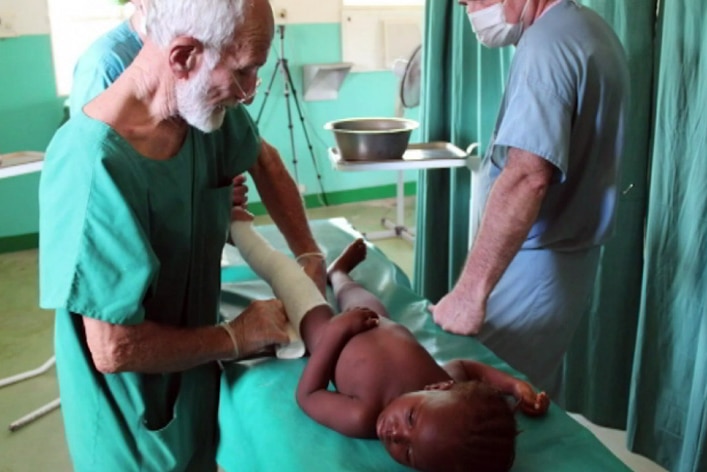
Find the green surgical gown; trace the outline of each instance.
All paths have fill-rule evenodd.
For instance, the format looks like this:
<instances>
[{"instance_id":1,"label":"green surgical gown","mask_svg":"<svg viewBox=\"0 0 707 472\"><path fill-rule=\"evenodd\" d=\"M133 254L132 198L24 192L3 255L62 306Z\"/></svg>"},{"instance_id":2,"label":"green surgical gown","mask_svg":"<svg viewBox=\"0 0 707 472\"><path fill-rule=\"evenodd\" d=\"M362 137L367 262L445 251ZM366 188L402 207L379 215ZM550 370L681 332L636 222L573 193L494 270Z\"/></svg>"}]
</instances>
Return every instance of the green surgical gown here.
<instances>
[{"instance_id":1,"label":"green surgical gown","mask_svg":"<svg viewBox=\"0 0 707 472\"><path fill-rule=\"evenodd\" d=\"M177 373L153 374L132 373L102 374L94 367L79 314L115 324L132 325L147 321L188 328L217 323L220 282L220 258L228 229L233 177L253 166L261 147L255 126L242 106L229 111L221 129L208 135L191 128L177 156L162 162L142 157L109 126L79 113L57 132L47 150L40 185L40 306L56 310L55 347L63 417L70 454L76 471L215 471L219 369L215 362Z\"/></svg>"}]
</instances>

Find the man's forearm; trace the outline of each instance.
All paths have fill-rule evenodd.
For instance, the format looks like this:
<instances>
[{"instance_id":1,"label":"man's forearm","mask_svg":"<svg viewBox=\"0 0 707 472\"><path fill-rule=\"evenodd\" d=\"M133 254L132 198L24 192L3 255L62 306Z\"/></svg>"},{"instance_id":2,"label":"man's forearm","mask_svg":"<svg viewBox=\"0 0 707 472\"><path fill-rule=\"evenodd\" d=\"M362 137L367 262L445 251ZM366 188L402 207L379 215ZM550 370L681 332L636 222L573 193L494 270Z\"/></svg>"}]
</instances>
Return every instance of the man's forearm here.
<instances>
[{"instance_id":1,"label":"man's forearm","mask_svg":"<svg viewBox=\"0 0 707 472\"><path fill-rule=\"evenodd\" d=\"M274 222L282 233L291 251L296 255L320 251L312 235L296 184L288 172L276 150L264 141L261 154L250 172L263 203Z\"/></svg>"},{"instance_id":2,"label":"man's forearm","mask_svg":"<svg viewBox=\"0 0 707 472\"><path fill-rule=\"evenodd\" d=\"M539 213L551 173L539 179L515 167L507 167L501 174L493 186L488 199L478 234L474 242L462 274L457 284L460 290L472 293L478 298L487 298L521 247Z\"/></svg>"},{"instance_id":3,"label":"man's forearm","mask_svg":"<svg viewBox=\"0 0 707 472\"><path fill-rule=\"evenodd\" d=\"M196 328L180 328L148 321L132 326L115 325L90 318L83 318L87 341L96 369L104 373L128 372L161 373L181 371L209 362L233 357L234 351L233 343L226 331L218 326L208 326Z\"/></svg>"}]
</instances>

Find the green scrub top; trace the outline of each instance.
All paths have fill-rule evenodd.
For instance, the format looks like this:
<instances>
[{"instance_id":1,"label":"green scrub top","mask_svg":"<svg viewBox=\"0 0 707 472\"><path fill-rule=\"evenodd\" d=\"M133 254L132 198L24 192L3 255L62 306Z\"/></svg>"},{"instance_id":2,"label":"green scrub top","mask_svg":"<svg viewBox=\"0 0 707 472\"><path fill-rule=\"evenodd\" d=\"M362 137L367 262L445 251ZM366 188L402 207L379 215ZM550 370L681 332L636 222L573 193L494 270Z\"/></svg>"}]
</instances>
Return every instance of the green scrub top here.
<instances>
[{"instance_id":1,"label":"green scrub top","mask_svg":"<svg viewBox=\"0 0 707 472\"><path fill-rule=\"evenodd\" d=\"M181 327L197 327L217 323L220 291L220 258L228 230L233 177L251 167L259 155L260 143L255 126L242 106L229 111L221 129L207 135L191 128L179 153L165 162L142 157L110 127L81 113L67 122L54 136L46 153L40 185L40 306L56 309L55 344L57 368L67 442L75 471L200 471L215 470L219 370L215 362L177 373L159 374L124 373L102 374L94 368L79 314L115 324L134 325L146 320Z\"/></svg>"}]
</instances>

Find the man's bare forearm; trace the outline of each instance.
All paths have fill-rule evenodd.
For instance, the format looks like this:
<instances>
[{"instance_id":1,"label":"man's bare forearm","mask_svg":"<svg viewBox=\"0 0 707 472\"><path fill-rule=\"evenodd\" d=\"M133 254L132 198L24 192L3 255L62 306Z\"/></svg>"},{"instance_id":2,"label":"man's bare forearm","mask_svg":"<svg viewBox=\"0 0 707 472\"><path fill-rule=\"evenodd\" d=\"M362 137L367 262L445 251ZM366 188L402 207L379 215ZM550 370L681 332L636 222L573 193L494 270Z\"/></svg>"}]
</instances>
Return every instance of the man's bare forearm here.
<instances>
[{"instance_id":1,"label":"man's bare forearm","mask_svg":"<svg viewBox=\"0 0 707 472\"><path fill-rule=\"evenodd\" d=\"M276 150L263 140L261 154L250 172L263 203L274 222L282 233L291 251L296 255L311 252L318 252L319 248L312 235L296 184L288 172Z\"/></svg>"},{"instance_id":2,"label":"man's bare forearm","mask_svg":"<svg viewBox=\"0 0 707 472\"><path fill-rule=\"evenodd\" d=\"M461 276L457 283L458 289L473 293L478 300L487 298L521 247L539 213L552 173L548 163L540 162L537 169L529 170L520 159L541 158L533 156L516 156L516 161L511 154L508 165L495 182L488 199L479 231L473 245Z\"/></svg>"},{"instance_id":3,"label":"man's bare forearm","mask_svg":"<svg viewBox=\"0 0 707 472\"><path fill-rule=\"evenodd\" d=\"M211 361L232 358L235 351L232 341L226 330L218 326L208 326L196 328L180 328L148 321L128 326L112 324L86 317L83 318L87 341L96 369L104 373L127 372L160 373L183 371Z\"/></svg>"}]
</instances>

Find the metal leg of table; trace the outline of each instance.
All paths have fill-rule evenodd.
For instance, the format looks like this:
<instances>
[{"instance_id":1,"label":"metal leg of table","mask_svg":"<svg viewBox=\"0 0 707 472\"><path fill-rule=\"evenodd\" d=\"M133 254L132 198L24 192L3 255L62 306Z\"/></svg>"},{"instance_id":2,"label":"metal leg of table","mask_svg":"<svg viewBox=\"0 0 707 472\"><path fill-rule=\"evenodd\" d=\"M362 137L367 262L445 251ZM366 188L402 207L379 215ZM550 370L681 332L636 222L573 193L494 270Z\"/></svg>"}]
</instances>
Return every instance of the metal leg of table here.
<instances>
[{"instance_id":1,"label":"metal leg of table","mask_svg":"<svg viewBox=\"0 0 707 472\"><path fill-rule=\"evenodd\" d=\"M46 415L56 409L60 407L60 398L56 398L56 399L33 411L13 422L9 426L9 430L13 432L34 421Z\"/></svg>"},{"instance_id":2,"label":"metal leg of table","mask_svg":"<svg viewBox=\"0 0 707 472\"><path fill-rule=\"evenodd\" d=\"M388 229L386 230L366 233L365 235L368 240L372 240L385 239L395 237L400 237L410 242L414 242L415 234L414 229L410 229L405 226L404 215L405 217L404 197L404 171L400 169L397 173L396 204L396 218L394 222L385 217L381 219L382 225Z\"/></svg>"},{"instance_id":3,"label":"metal leg of table","mask_svg":"<svg viewBox=\"0 0 707 472\"><path fill-rule=\"evenodd\" d=\"M58 398L20 418L9 425L9 430L14 431L38 419L61 406ZM14 384L43 374L51 369L55 364L55 357L53 356L39 367L19 374L2 379L0 379L0 388Z\"/></svg>"}]
</instances>

